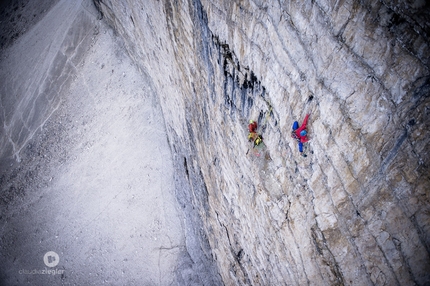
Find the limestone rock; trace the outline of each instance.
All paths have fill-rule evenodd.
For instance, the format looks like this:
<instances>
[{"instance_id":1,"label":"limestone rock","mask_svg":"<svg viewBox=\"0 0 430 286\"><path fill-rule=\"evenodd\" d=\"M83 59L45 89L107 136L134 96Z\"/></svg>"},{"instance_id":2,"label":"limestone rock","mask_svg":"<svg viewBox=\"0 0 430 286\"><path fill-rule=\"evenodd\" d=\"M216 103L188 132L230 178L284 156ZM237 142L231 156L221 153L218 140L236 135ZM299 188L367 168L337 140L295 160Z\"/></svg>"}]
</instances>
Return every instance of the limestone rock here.
<instances>
[{"instance_id":1,"label":"limestone rock","mask_svg":"<svg viewBox=\"0 0 430 286\"><path fill-rule=\"evenodd\" d=\"M126 41L129 52L136 62L151 75L163 108L170 143L178 169L182 169L191 185L181 196L190 196L198 212L225 285L373 285L430 284L429 231L429 141L428 137L429 123L429 6L423 1L396 2L372 1L222 1L136 1L132 6L111 0L96 2L106 19ZM308 157L300 157L295 142L289 136L292 121L302 120L310 112ZM249 119L257 120L267 148L264 156L256 157L249 149L246 126Z\"/></svg>"},{"instance_id":2,"label":"limestone rock","mask_svg":"<svg viewBox=\"0 0 430 286\"><path fill-rule=\"evenodd\" d=\"M154 0L93 0L103 17L123 39L129 55L143 73L149 75L152 88L163 111L169 144L173 155L177 200L185 212L186 236L185 247L194 265L191 270L202 272L187 281L197 284L257 285L430 285L429 119L430 109L429 39L430 9L426 1L276 1L186 0L182 1ZM292 123L310 113L308 131L311 141L304 146L307 157L300 156L296 142L290 137ZM254 148L247 140L247 125L250 118L256 120L264 140L264 147Z\"/></svg>"}]
</instances>

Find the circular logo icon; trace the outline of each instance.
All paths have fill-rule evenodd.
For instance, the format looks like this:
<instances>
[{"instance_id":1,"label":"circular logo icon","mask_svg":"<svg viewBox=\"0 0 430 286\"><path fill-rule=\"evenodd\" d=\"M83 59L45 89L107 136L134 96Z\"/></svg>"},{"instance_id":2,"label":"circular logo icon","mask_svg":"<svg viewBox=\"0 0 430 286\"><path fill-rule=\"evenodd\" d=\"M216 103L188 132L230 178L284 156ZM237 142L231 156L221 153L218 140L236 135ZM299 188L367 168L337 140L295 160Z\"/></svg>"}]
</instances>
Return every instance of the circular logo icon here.
<instances>
[{"instance_id":1,"label":"circular logo icon","mask_svg":"<svg viewBox=\"0 0 430 286\"><path fill-rule=\"evenodd\" d=\"M50 251L44 255L43 260L46 266L50 267L54 267L58 265L59 261L59 256L56 252Z\"/></svg>"}]
</instances>

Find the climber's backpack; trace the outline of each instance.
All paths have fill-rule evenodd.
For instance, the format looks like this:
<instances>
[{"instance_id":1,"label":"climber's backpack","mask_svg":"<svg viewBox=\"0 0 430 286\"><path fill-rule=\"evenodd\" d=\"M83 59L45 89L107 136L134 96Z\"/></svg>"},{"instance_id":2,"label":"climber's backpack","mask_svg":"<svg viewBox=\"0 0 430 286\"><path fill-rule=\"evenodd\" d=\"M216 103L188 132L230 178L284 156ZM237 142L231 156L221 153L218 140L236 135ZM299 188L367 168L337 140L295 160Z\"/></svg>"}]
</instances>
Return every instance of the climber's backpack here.
<instances>
[{"instance_id":1,"label":"climber's backpack","mask_svg":"<svg viewBox=\"0 0 430 286\"><path fill-rule=\"evenodd\" d=\"M259 144L261 144L262 140L263 139L261 135L258 135L255 141L254 142L257 147Z\"/></svg>"}]
</instances>

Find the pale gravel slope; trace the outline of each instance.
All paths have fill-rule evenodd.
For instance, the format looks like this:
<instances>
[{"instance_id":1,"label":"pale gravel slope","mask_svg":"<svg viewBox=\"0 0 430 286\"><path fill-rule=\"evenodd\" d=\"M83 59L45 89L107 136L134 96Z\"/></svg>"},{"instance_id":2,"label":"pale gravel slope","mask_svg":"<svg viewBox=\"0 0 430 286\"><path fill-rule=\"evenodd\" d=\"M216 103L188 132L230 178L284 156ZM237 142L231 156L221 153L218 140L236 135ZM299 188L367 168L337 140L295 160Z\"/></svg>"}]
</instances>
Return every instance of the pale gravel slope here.
<instances>
[{"instance_id":1,"label":"pale gravel slope","mask_svg":"<svg viewBox=\"0 0 430 286\"><path fill-rule=\"evenodd\" d=\"M186 269L189 261L185 248L183 225L174 195L174 185L172 159L165 133L163 118L147 77L141 74L132 63L109 27L97 19L97 13L91 2L60 1L27 33L4 52L2 60L2 107L9 106L3 110L2 125L8 125L11 140L19 139L14 149L15 161L9 165L3 165L1 175L0 260L0 285L104 285L168 285L183 278L177 268ZM43 256L49 250L59 254L60 262L55 268L62 272L56 275L22 274L29 271L45 269ZM25 122L22 133L15 136L16 126L21 126L18 117ZM56 91L49 100L44 97L52 91ZM41 105L36 98L43 98Z\"/></svg>"}]
</instances>

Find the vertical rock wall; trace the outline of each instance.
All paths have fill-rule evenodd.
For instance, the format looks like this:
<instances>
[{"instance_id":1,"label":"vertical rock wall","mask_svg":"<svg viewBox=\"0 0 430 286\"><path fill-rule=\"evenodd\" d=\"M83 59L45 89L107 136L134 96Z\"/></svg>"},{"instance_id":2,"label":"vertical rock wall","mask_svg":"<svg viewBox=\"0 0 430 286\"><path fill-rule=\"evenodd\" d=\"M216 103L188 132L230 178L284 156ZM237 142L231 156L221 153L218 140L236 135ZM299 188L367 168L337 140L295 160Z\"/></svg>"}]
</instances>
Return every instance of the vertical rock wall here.
<instances>
[{"instance_id":1,"label":"vertical rock wall","mask_svg":"<svg viewBox=\"0 0 430 286\"><path fill-rule=\"evenodd\" d=\"M430 111L429 44L429 5L424 1L393 2L375 1L232 1L228 0L148 1L126 1L104 0L95 2L106 19L125 40L130 55L151 78L163 110L176 168L177 196L187 216L187 231L200 234L201 241L187 241L192 259L210 268L210 259L215 260L224 284L229 285L423 285L430 283L429 192L429 115ZM289 137L292 121L302 121L307 112L311 114L308 130L311 140L306 147L307 158L298 155L296 143ZM247 140L248 119L257 119L266 147L256 151Z\"/></svg>"}]
</instances>

